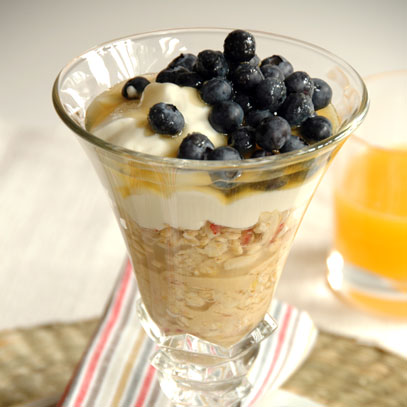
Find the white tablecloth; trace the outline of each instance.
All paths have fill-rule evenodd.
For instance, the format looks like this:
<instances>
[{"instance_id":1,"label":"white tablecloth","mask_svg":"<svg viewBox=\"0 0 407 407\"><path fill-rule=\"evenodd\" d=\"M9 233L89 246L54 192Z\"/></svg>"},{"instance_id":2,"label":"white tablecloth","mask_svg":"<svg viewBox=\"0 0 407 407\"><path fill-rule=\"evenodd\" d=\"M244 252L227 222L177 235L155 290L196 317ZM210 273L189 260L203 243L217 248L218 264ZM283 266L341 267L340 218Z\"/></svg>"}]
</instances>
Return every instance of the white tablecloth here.
<instances>
[{"instance_id":1,"label":"white tablecloth","mask_svg":"<svg viewBox=\"0 0 407 407\"><path fill-rule=\"evenodd\" d=\"M224 1L189 2L185 0L137 2L124 1L119 3L74 0L68 3L46 0L34 2L24 1L5 1L1 3L0 30L2 41L2 60L0 114L0 329L58 321L68 321L91 317L100 314L125 254L124 245L103 191L87 158L72 134L60 122L53 110L50 96L52 83L58 71L73 57L94 44L132 33L179 26L215 26L248 27L288 35L319 44L349 61L362 75L407 67L405 47L407 10L405 1L360 1L346 0L341 2L313 1L270 2ZM331 234L329 188L326 181L316 196L304 220L278 289L279 298L309 311L318 326L333 332L357 337L406 355L407 323L372 317L350 308L335 298L327 288L324 279L324 262Z\"/></svg>"}]
</instances>

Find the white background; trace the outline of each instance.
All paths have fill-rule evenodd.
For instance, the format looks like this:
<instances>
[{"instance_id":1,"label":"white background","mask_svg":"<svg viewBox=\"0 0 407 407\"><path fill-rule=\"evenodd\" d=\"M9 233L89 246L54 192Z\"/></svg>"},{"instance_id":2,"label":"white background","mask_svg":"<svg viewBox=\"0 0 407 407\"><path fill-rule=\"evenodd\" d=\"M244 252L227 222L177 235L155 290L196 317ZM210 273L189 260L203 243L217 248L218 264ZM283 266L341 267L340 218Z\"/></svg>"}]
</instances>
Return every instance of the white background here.
<instances>
[{"instance_id":1,"label":"white background","mask_svg":"<svg viewBox=\"0 0 407 407\"><path fill-rule=\"evenodd\" d=\"M0 85L0 329L57 321L71 321L99 315L107 298L125 253L124 245L105 196L87 159L74 137L62 124L52 108L51 88L58 71L74 57L96 44L129 34L167 28L197 26L215 26L264 30L298 38L326 48L351 63L362 76L394 69L406 69L407 5L406 0L276 1L235 0L109 1L36 1L0 0L1 71ZM291 254L278 291L278 297L308 310L318 325L336 332L358 335L365 331L365 340L378 341L400 351L401 335L407 335L407 324L370 317L341 304L327 289L324 282L324 262L331 234L329 191L325 182L310 207Z\"/></svg>"}]
</instances>

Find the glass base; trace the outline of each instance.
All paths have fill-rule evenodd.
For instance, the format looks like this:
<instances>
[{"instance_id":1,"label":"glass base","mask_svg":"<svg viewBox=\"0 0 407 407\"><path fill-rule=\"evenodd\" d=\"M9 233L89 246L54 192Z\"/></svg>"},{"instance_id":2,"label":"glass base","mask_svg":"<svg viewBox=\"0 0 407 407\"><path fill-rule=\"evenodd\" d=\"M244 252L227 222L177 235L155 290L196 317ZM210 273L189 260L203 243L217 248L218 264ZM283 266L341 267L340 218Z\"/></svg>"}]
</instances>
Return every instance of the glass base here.
<instances>
[{"instance_id":1,"label":"glass base","mask_svg":"<svg viewBox=\"0 0 407 407\"><path fill-rule=\"evenodd\" d=\"M151 360L152 365L157 369L161 387L165 395L171 400L173 407L183 406L198 407L237 407L241 405L241 401L250 393L252 386L247 379L247 374L255 361L259 350L260 343L274 332L277 327L276 322L267 314L257 327L233 346L226 348L187 334L166 336L150 317L141 299L137 303L137 310L140 321L145 331L158 347Z\"/></svg>"},{"instance_id":2,"label":"glass base","mask_svg":"<svg viewBox=\"0 0 407 407\"><path fill-rule=\"evenodd\" d=\"M365 310L388 316L407 318L407 282L399 282L384 277L347 263L339 252L334 250L329 255L327 259L327 281L331 289L337 294L352 304Z\"/></svg>"}]
</instances>

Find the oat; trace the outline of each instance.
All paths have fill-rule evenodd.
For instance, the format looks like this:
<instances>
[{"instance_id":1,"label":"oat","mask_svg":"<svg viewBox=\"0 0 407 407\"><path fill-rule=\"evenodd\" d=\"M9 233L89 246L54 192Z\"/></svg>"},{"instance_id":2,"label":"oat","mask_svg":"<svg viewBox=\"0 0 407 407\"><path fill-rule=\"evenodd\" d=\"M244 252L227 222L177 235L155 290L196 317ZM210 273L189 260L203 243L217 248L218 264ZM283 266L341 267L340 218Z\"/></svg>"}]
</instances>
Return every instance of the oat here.
<instances>
[{"instance_id":1,"label":"oat","mask_svg":"<svg viewBox=\"0 0 407 407\"><path fill-rule=\"evenodd\" d=\"M247 267L251 266L256 261L259 256L259 253L258 253L250 255L246 255L234 257L226 261L225 261L223 266L225 270L229 270Z\"/></svg>"},{"instance_id":2,"label":"oat","mask_svg":"<svg viewBox=\"0 0 407 407\"><path fill-rule=\"evenodd\" d=\"M212 258L214 257L218 257L225 253L228 247L226 240L225 241L221 241L211 240L203 249L199 249L200 252L203 253Z\"/></svg>"},{"instance_id":3,"label":"oat","mask_svg":"<svg viewBox=\"0 0 407 407\"><path fill-rule=\"evenodd\" d=\"M161 230L141 228L130 219L126 218L128 246L133 260L140 290L144 302L151 316L168 334L191 333L213 342L222 344L226 337L230 343L238 340L252 329L263 317L270 303L290 243L298 221L292 217L292 211L281 212L275 211L261 214L257 223L250 228L240 229L220 226L207 222L198 230L182 230L167 226Z\"/></svg>"}]
</instances>

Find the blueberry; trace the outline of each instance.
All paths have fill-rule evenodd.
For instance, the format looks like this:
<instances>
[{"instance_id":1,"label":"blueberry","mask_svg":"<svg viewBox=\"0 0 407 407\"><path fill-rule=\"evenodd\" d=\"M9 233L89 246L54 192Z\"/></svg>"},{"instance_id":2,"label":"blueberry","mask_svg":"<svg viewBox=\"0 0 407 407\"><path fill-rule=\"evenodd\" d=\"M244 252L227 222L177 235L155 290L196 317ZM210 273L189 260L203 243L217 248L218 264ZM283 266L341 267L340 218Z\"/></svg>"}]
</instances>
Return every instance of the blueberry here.
<instances>
[{"instance_id":1,"label":"blueberry","mask_svg":"<svg viewBox=\"0 0 407 407\"><path fill-rule=\"evenodd\" d=\"M261 62L260 58L256 55L247 61L244 61L244 63L248 64L251 66L255 67L259 67ZM229 75L231 75L234 71L242 62L240 61L235 61L233 60L227 59L229 67Z\"/></svg>"},{"instance_id":2,"label":"blueberry","mask_svg":"<svg viewBox=\"0 0 407 407\"><path fill-rule=\"evenodd\" d=\"M280 147L280 152L283 153L301 149L308 145L300 138L296 136L292 135L290 135L285 143L281 149Z\"/></svg>"},{"instance_id":3,"label":"blueberry","mask_svg":"<svg viewBox=\"0 0 407 407\"><path fill-rule=\"evenodd\" d=\"M254 55L251 59L247 61L248 64L252 66L256 66L259 67L261 63L261 62L260 58L256 55Z\"/></svg>"},{"instance_id":4,"label":"blueberry","mask_svg":"<svg viewBox=\"0 0 407 407\"><path fill-rule=\"evenodd\" d=\"M228 146L223 146L216 148L209 152L207 156L208 161L209 160L241 160L242 158L239 152L235 148Z\"/></svg>"},{"instance_id":5,"label":"blueberry","mask_svg":"<svg viewBox=\"0 0 407 407\"><path fill-rule=\"evenodd\" d=\"M269 118L273 116L273 113L266 109L267 110L260 110L252 109L246 116L245 121L246 119L246 124L255 128L257 128L263 120Z\"/></svg>"},{"instance_id":6,"label":"blueberry","mask_svg":"<svg viewBox=\"0 0 407 407\"><path fill-rule=\"evenodd\" d=\"M157 77L156 78L156 82L161 83L176 83L176 79L179 74L182 73L186 73L190 72L188 69L182 66L177 66L173 68L166 68L158 73Z\"/></svg>"},{"instance_id":7,"label":"blueberry","mask_svg":"<svg viewBox=\"0 0 407 407\"><path fill-rule=\"evenodd\" d=\"M240 105L232 101L225 101L217 104L213 106L211 111L209 115L209 121L213 128L217 131L221 133L229 133L238 128L242 124L244 116L244 112Z\"/></svg>"},{"instance_id":8,"label":"blueberry","mask_svg":"<svg viewBox=\"0 0 407 407\"><path fill-rule=\"evenodd\" d=\"M265 150L269 151L278 150L283 146L289 137L291 133L291 128L288 122L283 118L278 116L274 116L270 118L263 120L256 130L256 140L258 145Z\"/></svg>"},{"instance_id":9,"label":"blueberry","mask_svg":"<svg viewBox=\"0 0 407 407\"><path fill-rule=\"evenodd\" d=\"M199 89L203 83L203 79L201 75L195 72L187 71L182 71L184 72L179 72L176 74L174 79L175 81L174 83L180 86L192 87L195 88Z\"/></svg>"},{"instance_id":10,"label":"blueberry","mask_svg":"<svg viewBox=\"0 0 407 407\"><path fill-rule=\"evenodd\" d=\"M208 153L214 149L213 143L205 135L196 132L187 135L182 141L179 147L177 158L200 160L205 159Z\"/></svg>"},{"instance_id":11,"label":"blueberry","mask_svg":"<svg viewBox=\"0 0 407 407\"><path fill-rule=\"evenodd\" d=\"M254 90L254 102L256 106L260 109L267 109L273 112L278 110L285 100L286 96L286 88L284 83L276 79L272 78L266 78L258 84Z\"/></svg>"},{"instance_id":12,"label":"blueberry","mask_svg":"<svg viewBox=\"0 0 407 407\"><path fill-rule=\"evenodd\" d=\"M232 132L228 136L228 145L229 145L239 151L240 154L243 155L247 154L254 150L256 146L255 130L249 126L245 126L239 128Z\"/></svg>"},{"instance_id":13,"label":"blueberry","mask_svg":"<svg viewBox=\"0 0 407 407\"><path fill-rule=\"evenodd\" d=\"M156 78L156 82L163 83L167 82L176 84L180 86L187 86L196 88L200 88L203 82L202 76L195 72L190 71L186 68L182 66L177 66L173 68L167 68L163 70L158 74Z\"/></svg>"},{"instance_id":14,"label":"blueberry","mask_svg":"<svg viewBox=\"0 0 407 407\"><path fill-rule=\"evenodd\" d=\"M285 186L289 181L289 177L287 176L280 176L282 175L263 181L258 182L251 184L251 188L255 190L268 191L276 190L281 188ZM266 154L269 155L273 155L270 153Z\"/></svg>"},{"instance_id":15,"label":"blueberry","mask_svg":"<svg viewBox=\"0 0 407 407\"><path fill-rule=\"evenodd\" d=\"M318 110L328 106L331 101L332 97L332 90L328 83L323 80L319 78L313 78L314 86L314 92L312 96L312 100L314 105L315 110Z\"/></svg>"},{"instance_id":16,"label":"blueberry","mask_svg":"<svg viewBox=\"0 0 407 407\"><path fill-rule=\"evenodd\" d=\"M277 66L283 73L285 78L289 76L293 71L293 67L292 65L287 59L282 56L278 55L273 55L273 56L266 58L262 61L261 66L269 64Z\"/></svg>"},{"instance_id":17,"label":"blueberry","mask_svg":"<svg viewBox=\"0 0 407 407\"><path fill-rule=\"evenodd\" d=\"M232 75L232 81L235 86L242 91L249 92L257 86L257 84L261 82L264 78L264 77L259 67L251 65L247 63L242 63L235 69Z\"/></svg>"},{"instance_id":18,"label":"blueberry","mask_svg":"<svg viewBox=\"0 0 407 407\"><path fill-rule=\"evenodd\" d=\"M185 54L181 53L181 54L169 63L168 68L174 68L178 66L181 66L191 71L193 70L197 59L198 58L194 55L189 53Z\"/></svg>"},{"instance_id":19,"label":"blueberry","mask_svg":"<svg viewBox=\"0 0 407 407\"><path fill-rule=\"evenodd\" d=\"M204 50L198 54L195 68L197 72L201 75L206 79L209 79L213 77L226 77L228 73L229 69L227 62L222 52L218 51L208 50Z\"/></svg>"},{"instance_id":20,"label":"blueberry","mask_svg":"<svg viewBox=\"0 0 407 407\"><path fill-rule=\"evenodd\" d=\"M253 106L251 96L250 96L245 93L238 91L236 91L233 96L233 101L240 105L246 115L251 110Z\"/></svg>"},{"instance_id":21,"label":"blueberry","mask_svg":"<svg viewBox=\"0 0 407 407\"><path fill-rule=\"evenodd\" d=\"M265 78L272 78L276 79L280 81L284 81L285 78L283 73L280 68L279 68L275 65L268 64L261 66L261 70Z\"/></svg>"},{"instance_id":22,"label":"blueberry","mask_svg":"<svg viewBox=\"0 0 407 407\"><path fill-rule=\"evenodd\" d=\"M159 134L172 135L176 135L181 132L184 126L185 122L183 116L174 105L170 104L162 103L157 103L151 107L148 115L148 119L150 126L154 132Z\"/></svg>"},{"instance_id":23,"label":"blueberry","mask_svg":"<svg viewBox=\"0 0 407 407\"><path fill-rule=\"evenodd\" d=\"M213 171L210 175L213 182L215 186L224 190L231 189L236 185L232 181L242 173L238 170L234 169L233 170ZM223 146L216 148L208 153L207 158L209 160L241 160L242 158L239 152L235 148L228 146Z\"/></svg>"},{"instance_id":24,"label":"blueberry","mask_svg":"<svg viewBox=\"0 0 407 407\"><path fill-rule=\"evenodd\" d=\"M126 98L127 99L136 99L140 98L145 88L150 82L145 78L141 76L138 76L128 80L125 84L122 89L122 96Z\"/></svg>"},{"instance_id":25,"label":"blueberry","mask_svg":"<svg viewBox=\"0 0 407 407\"><path fill-rule=\"evenodd\" d=\"M256 49L256 45L254 36L250 33L246 31L240 30L235 30L230 33L226 36L224 43L224 53L227 58L234 61L247 61L254 57Z\"/></svg>"},{"instance_id":26,"label":"blueberry","mask_svg":"<svg viewBox=\"0 0 407 407\"><path fill-rule=\"evenodd\" d=\"M315 141L320 141L326 139L332 135L332 125L329 119L322 116L313 116L304 121L301 126L300 130L302 135L306 140Z\"/></svg>"},{"instance_id":27,"label":"blueberry","mask_svg":"<svg viewBox=\"0 0 407 407\"><path fill-rule=\"evenodd\" d=\"M251 158L260 158L273 155L272 152L267 151L263 149L259 149L255 151L254 151L252 155L251 154Z\"/></svg>"},{"instance_id":28,"label":"blueberry","mask_svg":"<svg viewBox=\"0 0 407 407\"><path fill-rule=\"evenodd\" d=\"M314 89L314 84L312 80L309 75L305 72L301 71L296 71L291 74L285 79L285 84L287 89L287 93L301 92L306 94L312 96Z\"/></svg>"},{"instance_id":29,"label":"blueberry","mask_svg":"<svg viewBox=\"0 0 407 407\"><path fill-rule=\"evenodd\" d=\"M200 94L203 100L207 103L211 105L224 101L231 99L233 93L233 89L231 83L226 80L222 78L213 78L205 82L204 82L200 90Z\"/></svg>"},{"instance_id":30,"label":"blueberry","mask_svg":"<svg viewBox=\"0 0 407 407\"><path fill-rule=\"evenodd\" d=\"M290 93L286 98L284 102L279 111L279 114L285 118L289 122L291 126L297 126L299 125L314 114L314 108L311 97L302 93Z\"/></svg>"}]
</instances>

